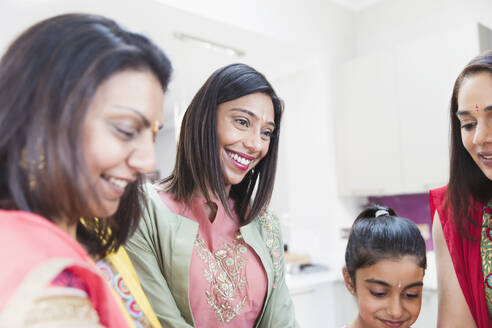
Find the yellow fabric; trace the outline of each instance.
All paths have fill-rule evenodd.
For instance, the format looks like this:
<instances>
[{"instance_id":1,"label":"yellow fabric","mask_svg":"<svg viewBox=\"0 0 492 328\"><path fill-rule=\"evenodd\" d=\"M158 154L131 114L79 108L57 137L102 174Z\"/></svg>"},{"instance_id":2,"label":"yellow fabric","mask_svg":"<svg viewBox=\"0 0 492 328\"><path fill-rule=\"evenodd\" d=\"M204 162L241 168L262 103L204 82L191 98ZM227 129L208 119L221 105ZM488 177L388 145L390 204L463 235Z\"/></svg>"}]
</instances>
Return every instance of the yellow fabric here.
<instances>
[{"instance_id":1,"label":"yellow fabric","mask_svg":"<svg viewBox=\"0 0 492 328\"><path fill-rule=\"evenodd\" d=\"M118 272L122 277L131 293L142 311L154 328L162 328L148 300L141 287L136 273L129 257L124 248L120 247L118 251L107 256L106 259L110 261ZM125 313L129 318L128 313L124 309L123 304L119 302Z\"/></svg>"}]
</instances>

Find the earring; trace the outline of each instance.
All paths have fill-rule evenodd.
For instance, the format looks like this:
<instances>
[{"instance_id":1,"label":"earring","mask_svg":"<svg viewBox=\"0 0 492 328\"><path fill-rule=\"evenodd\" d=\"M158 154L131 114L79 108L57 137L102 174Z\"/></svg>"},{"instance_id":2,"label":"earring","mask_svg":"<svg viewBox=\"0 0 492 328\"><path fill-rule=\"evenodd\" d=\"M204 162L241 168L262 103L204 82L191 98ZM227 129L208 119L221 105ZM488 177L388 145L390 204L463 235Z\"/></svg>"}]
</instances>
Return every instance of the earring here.
<instances>
[{"instance_id":1,"label":"earring","mask_svg":"<svg viewBox=\"0 0 492 328\"><path fill-rule=\"evenodd\" d=\"M21 156L20 165L23 169L28 171L28 176L29 186L30 190L34 190L36 186L36 179L34 174L31 169L33 167L38 170L41 171L45 168L46 164L45 159L44 149L43 151L42 147L39 155L38 160L33 160L29 163L28 164L27 155L27 151L25 147L21 150Z\"/></svg>"}]
</instances>

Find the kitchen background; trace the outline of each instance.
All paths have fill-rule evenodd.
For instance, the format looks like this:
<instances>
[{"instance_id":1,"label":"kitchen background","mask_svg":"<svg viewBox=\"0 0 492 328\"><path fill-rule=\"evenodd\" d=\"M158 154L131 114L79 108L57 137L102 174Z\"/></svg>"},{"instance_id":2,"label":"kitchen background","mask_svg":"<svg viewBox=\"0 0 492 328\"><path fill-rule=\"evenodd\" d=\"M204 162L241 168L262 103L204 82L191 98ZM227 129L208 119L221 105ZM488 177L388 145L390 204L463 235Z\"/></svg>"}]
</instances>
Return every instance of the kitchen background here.
<instances>
[{"instance_id":1,"label":"kitchen background","mask_svg":"<svg viewBox=\"0 0 492 328\"><path fill-rule=\"evenodd\" d=\"M437 308L435 269L430 232L430 216L426 194L429 188L445 185L448 174L448 105L454 80L461 69L473 56L492 46L492 0L254 0L136 0L132 1L102 0L1 0L0 5L0 48L2 52L11 40L29 25L45 17L64 12L91 12L107 15L127 26L150 36L170 55L176 70L166 99L165 126L157 140L159 176L166 176L172 168L180 118L194 94L212 71L221 66L234 62L245 62L265 73L285 102L280 158L272 208L282 220L284 236L289 252L314 265L299 271L296 264L289 264L290 274L287 279L296 307L297 316L303 327L339 327L353 320L356 312L355 303L343 286L341 272L348 229L360 208L370 200L394 207L400 215L409 217L420 225L429 250L429 268L426 274L422 313L414 327L434 327Z\"/></svg>"}]
</instances>

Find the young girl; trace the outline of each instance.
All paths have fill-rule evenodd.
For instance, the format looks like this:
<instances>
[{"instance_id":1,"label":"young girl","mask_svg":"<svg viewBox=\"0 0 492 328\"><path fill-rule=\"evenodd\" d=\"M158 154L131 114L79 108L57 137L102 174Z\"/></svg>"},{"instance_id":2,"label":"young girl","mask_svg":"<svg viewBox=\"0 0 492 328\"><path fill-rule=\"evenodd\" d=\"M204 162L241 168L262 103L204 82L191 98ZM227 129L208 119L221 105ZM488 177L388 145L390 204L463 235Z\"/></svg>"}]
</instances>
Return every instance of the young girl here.
<instances>
[{"instance_id":1,"label":"young girl","mask_svg":"<svg viewBox=\"0 0 492 328\"><path fill-rule=\"evenodd\" d=\"M397 217L395 212L389 208L374 205L369 207L359 214L352 227L347 246L345 257L346 266L342 269L346 287L351 294L355 296L359 311L358 315L354 322L343 328L367 328L384 327L405 328L409 327L417 320L421 307L423 280L426 264L426 249L425 242L415 224L406 219Z\"/></svg>"}]
</instances>

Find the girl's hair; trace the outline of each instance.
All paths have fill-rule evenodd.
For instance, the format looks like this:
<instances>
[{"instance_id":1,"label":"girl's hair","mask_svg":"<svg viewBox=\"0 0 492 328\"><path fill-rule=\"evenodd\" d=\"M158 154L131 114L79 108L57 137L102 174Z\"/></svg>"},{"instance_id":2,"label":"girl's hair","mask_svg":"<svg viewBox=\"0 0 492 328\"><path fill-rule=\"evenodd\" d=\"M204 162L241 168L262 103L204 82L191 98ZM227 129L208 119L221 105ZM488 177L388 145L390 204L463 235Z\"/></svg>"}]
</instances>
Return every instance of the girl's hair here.
<instances>
[{"instance_id":1,"label":"girl's hair","mask_svg":"<svg viewBox=\"0 0 492 328\"><path fill-rule=\"evenodd\" d=\"M91 218L89 199L98 199L96 195L87 195L88 171L81 141L81 128L93 97L98 87L112 75L125 70L149 71L156 77L165 91L172 71L170 61L162 51L146 37L125 30L112 20L101 16L81 14L67 14L53 17L35 24L24 32L9 46L0 63L0 208L22 210L35 213L52 220L63 218L72 223L78 222L80 217ZM77 232L78 239L88 250L90 254L101 256L123 244L137 226L141 211L141 195L136 181L128 186L113 217L87 224L78 223ZM102 237L96 234L106 231ZM89 229L94 224L99 227Z\"/></svg>"},{"instance_id":2,"label":"girl's hair","mask_svg":"<svg viewBox=\"0 0 492 328\"><path fill-rule=\"evenodd\" d=\"M358 269L370 266L375 264L379 261L385 259L397 259L407 255L416 257L418 266L426 270L426 247L425 242L417 226L410 220L403 218L397 217L393 209L377 205L370 205L360 213L353 224L349 237L345 255L345 262L346 268L355 287L355 274Z\"/></svg>"},{"instance_id":3,"label":"girl's hair","mask_svg":"<svg viewBox=\"0 0 492 328\"><path fill-rule=\"evenodd\" d=\"M455 82L451 99L450 112L451 133L450 152L450 176L446 194L446 205L449 209L453 220L456 224L461 234L468 239L472 238L470 232L468 223L480 226L481 222L476 222L471 218L475 216L477 209L473 201L486 202L492 197L492 181L486 177L482 171L476 164L462 143L461 130L460 122L456 114L458 110L458 95L462 84L465 79L479 73L485 72L492 75L492 51L488 51L472 59L465 67L459 75Z\"/></svg>"},{"instance_id":4,"label":"girl's hair","mask_svg":"<svg viewBox=\"0 0 492 328\"><path fill-rule=\"evenodd\" d=\"M218 105L253 93L263 93L269 96L273 102L274 112L275 132L271 139L267 155L251 170L247 174L241 183L232 186L229 195L234 201L234 207L242 225L249 223L267 206L270 200L274 184L279 143L280 123L283 110L283 104L263 74L244 64L232 64L215 71L200 89L185 112L181 126L175 165L173 172L160 182L173 194L176 200L189 201L195 189L199 190L210 203L211 195L218 197L227 211L231 213L228 203L224 179L219 157L219 148L216 124L216 113ZM256 185L256 194L252 203L249 203Z\"/></svg>"}]
</instances>

